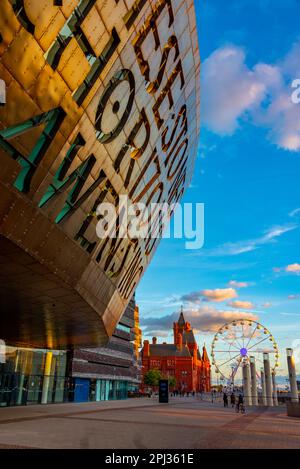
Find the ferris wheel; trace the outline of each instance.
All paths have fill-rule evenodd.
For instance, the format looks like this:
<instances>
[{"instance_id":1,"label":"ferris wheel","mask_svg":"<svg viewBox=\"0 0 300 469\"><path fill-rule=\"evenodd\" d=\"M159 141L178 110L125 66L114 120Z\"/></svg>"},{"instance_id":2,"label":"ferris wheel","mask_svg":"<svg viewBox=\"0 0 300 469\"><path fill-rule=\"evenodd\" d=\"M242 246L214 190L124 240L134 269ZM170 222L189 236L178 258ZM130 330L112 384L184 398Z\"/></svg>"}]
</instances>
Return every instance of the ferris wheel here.
<instances>
[{"instance_id":1,"label":"ferris wheel","mask_svg":"<svg viewBox=\"0 0 300 469\"><path fill-rule=\"evenodd\" d=\"M250 357L254 356L257 367L263 366L263 353L269 353L271 371L274 373L279 364L279 352L277 344L271 332L264 326L256 321L248 319L239 319L227 323L221 326L214 336L211 348L212 364L218 377L229 385L233 385L235 381L239 380L243 363L250 362Z\"/></svg>"}]
</instances>

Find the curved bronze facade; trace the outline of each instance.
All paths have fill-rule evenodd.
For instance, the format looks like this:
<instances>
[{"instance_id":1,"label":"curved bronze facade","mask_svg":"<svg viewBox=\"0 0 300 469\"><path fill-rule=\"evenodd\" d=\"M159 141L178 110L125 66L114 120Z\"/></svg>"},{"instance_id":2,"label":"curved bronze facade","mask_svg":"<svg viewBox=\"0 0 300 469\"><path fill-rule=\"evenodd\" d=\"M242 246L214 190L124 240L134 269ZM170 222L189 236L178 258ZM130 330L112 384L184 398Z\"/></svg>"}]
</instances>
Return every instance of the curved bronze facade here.
<instances>
[{"instance_id":1,"label":"curved bronze facade","mask_svg":"<svg viewBox=\"0 0 300 469\"><path fill-rule=\"evenodd\" d=\"M105 343L112 333L138 282L150 261L159 241L148 237L139 240L120 238L100 240L96 234L96 208L100 202L109 201L118 207L120 193L128 196L132 202L175 202L180 199L191 178L199 133L199 78L200 62L193 0L63 0L59 2L47 0L1 0L0 19L0 78L5 82L6 96L0 110L0 274L1 338L9 342L54 348L70 345L99 345Z\"/></svg>"}]
</instances>

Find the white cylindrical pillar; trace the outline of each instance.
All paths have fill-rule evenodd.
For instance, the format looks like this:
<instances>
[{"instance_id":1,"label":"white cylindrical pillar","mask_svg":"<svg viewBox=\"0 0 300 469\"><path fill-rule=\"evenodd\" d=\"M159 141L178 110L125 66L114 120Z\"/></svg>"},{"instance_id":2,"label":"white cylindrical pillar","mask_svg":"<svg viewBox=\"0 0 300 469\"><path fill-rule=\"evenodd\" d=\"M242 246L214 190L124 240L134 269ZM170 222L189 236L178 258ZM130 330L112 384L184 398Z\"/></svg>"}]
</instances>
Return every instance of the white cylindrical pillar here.
<instances>
[{"instance_id":1,"label":"white cylindrical pillar","mask_svg":"<svg viewBox=\"0 0 300 469\"><path fill-rule=\"evenodd\" d=\"M41 403L43 404L47 404L49 386L50 382L51 369L52 361L52 357L53 353L49 351L46 354L46 359L45 364L43 381L42 394Z\"/></svg>"},{"instance_id":2,"label":"white cylindrical pillar","mask_svg":"<svg viewBox=\"0 0 300 469\"><path fill-rule=\"evenodd\" d=\"M265 369L261 368L261 378L262 396L262 405L266 406L267 405L266 392L265 375L264 370Z\"/></svg>"},{"instance_id":3,"label":"white cylindrical pillar","mask_svg":"<svg viewBox=\"0 0 300 469\"><path fill-rule=\"evenodd\" d=\"M295 365L295 361L293 353L293 349L289 348L286 349L287 357L287 361L289 377L291 394L291 402L299 402L299 399L297 385L296 372Z\"/></svg>"},{"instance_id":4,"label":"white cylindrical pillar","mask_svg":"<svg viewBox=\"0 0 300 469\"><path fill-rule=\"evenodd\" d=\"M272 383L270 367L269 354L267 353L263 353L264 370L265 374L266 391L267 405L269 406L273 406L273 400Z\"/></svg>"},{"instance_id":5,"label":"white cylindrical pillar","mask_svg":"<svg viewBox=\"0 0 300 469\"><path fill-rule=\"evenodd\" d=\"M249 364L246 360L243 364L243 388L245 403L246 406L251 406L252 404L251 393L250 374Z\"/></svg>"},{"instance_id":6,"label":"white cylindrical pillar","mask_svg":"<svg viewBox=\"0 0 300 469\"><path fill-rule=\"evenodd\" d=\"M277 394L276 377L275 372L272 372L272 377L273 393L273 402L274 406L278 406L278 398Z\"/></svg>"},{"instance_id":7,"label":"white cylindrical pillar","mask_svg":"<svg viewBox=\"0 0 300 469\"><path fill-rule=\"evenodd\" d=\"M257 385L256 376L256 370L255 357L251 356L250 359L250 363L251 383L251 389L252 405L258 405Z\"/></svg>"}]
</instances>

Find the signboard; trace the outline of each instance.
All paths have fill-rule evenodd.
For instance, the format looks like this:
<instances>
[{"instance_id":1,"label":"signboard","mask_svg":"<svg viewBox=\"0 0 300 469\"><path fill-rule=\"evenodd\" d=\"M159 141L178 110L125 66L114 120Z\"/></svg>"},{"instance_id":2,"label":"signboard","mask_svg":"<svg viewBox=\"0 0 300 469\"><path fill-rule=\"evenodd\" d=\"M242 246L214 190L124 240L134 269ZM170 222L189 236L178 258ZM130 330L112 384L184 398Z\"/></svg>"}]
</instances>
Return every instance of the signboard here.
<instances>
[{"instance_id":1,"label":"signboard","mask_svg":"<svg viewBox=\"0 0 300 469\"><path fill-rule=\"evenodd\" d=\"M159 381L159 402L162 403L168 403L169 401L169 385L168 380L164 380L164 379Z\"/></svg>"}]
</instances>

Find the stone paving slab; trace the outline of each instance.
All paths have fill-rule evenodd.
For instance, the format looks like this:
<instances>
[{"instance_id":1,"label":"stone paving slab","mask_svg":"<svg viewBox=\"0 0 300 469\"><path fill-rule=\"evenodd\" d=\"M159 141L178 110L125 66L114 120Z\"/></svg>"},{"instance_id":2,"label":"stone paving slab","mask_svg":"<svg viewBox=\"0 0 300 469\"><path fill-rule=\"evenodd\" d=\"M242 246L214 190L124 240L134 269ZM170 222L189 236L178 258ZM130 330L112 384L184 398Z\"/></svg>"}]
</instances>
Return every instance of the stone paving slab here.
<instances>
[{"instance_id":1,"label":"stone paving slab","mask_svg":"<svg viewBox=\"0 0 300 469\"><path fill-rule=\"evenodd\" d=\"M159 404L157 399L132 399L125 401L115 401L95 403L50 405L0 409L0 447L15 448L21 447L50 448L104 448L109 449L176 448L180 449L189 448L300 448L300 419L287 417L285 407L268 408L258 407L249 408L245 415L236 413L232 408L224 409L221 404L202 401L191 398L172 398L169 404Z\"/></svg>"}]
</instances>

